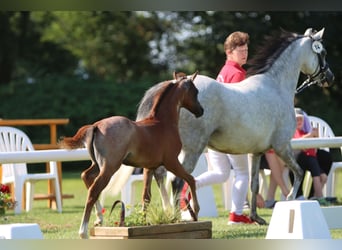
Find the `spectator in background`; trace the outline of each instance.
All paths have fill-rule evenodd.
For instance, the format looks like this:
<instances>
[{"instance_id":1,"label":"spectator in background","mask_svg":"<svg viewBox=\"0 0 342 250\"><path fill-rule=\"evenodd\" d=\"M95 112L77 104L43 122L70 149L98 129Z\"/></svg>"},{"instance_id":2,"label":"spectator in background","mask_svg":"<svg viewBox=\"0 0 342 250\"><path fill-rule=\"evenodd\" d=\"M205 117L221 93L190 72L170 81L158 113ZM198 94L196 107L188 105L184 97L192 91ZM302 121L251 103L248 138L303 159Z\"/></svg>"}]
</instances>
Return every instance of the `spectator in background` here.
<instances>
[{"instance_id":1,"label":"spectator in background","mask_svg":"<svg viewBox=\"0 0 342 250\"><path fill-rule=\"evenodd\" d=\"M306 149L300 150L296 158L298 163L304 171L308 170L311 174L313 181L310 193L308 198L317 200L322 205L328 205L327 200L323 196L322 190L327 180L327 177L331 168L332 162L332 158L329 152L321 149L309 148L311 149ZM310 124L309 120L305 112L301 108L296 108L295 111L297 123L296 132L295 130L294 138L299 138L318 137L318 129L309 127L307 129L304 125L309 126ZM303 197L303 180L297 194L297 199ZM293 184L293 175L290 171L290 179Z\"/></svg>"}]
</instances>

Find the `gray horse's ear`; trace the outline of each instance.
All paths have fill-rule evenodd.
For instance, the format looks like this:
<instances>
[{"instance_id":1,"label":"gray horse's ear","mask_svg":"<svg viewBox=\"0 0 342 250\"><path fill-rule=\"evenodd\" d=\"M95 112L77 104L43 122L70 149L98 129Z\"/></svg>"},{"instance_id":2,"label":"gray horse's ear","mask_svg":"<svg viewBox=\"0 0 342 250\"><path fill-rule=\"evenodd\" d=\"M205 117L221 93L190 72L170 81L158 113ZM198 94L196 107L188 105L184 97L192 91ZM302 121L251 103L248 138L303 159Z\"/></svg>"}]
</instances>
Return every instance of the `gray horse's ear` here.
<instances>
[{"instance_id":1,"label":"gray horse's ear","mask_svg":"<svg viewBox=\"0 0 342 250\"><path fill-rule=\"evenodd\" d=\"M325 28L322 28L322 29L313 35L312 38L315 40L321 40L323 36Z\"/></svg>"},{"instance_id":2,"label":"gray horse's ear","mask_svg":"<svg viewBox=\"0 0 342 250\"><path fill-rule=\"evenodd\" d=\"M191 79L193 82L196 77L198 73L198 71L195 72L195 73L191 75Z\"/></svg>"},{"instance_id":3,"label":"gray horse's ear","mask_svg":"<svg viewBox=\"0 0 342 250\"><path fill-rule=\"evenodd\" d=\"M312 35L313 31L312 33L312 28L309 28L305 31L304 36L308 36Z\"/></svg>"}]
</instances>

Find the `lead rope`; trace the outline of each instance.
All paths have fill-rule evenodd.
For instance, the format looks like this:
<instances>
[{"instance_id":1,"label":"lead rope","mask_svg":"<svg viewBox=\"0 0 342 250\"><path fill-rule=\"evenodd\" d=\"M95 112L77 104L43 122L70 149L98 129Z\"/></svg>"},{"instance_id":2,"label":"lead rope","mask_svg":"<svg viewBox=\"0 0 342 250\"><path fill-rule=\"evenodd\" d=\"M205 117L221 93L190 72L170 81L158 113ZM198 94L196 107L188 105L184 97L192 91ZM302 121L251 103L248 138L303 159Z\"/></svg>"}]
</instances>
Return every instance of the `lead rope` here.
<instances>
[{"instance_id":1,"label":"lead rope","mask_svg":"<svg viewBox=\"0 0 342 250\"><path fill-rule=\"evenodd\" d=\"M308 79L307 79L296 89L295 94L297 94L301 92L308 87L312 85L317 83L317 81L311 81L311 79L309 76Z\"/></svg>"},{"instance_id":2,"label":"lead rope","mask_svg":"<svg viewBox=\"0 0 342 250\"><path fill-rule=\"evenodd\" d=\"M124 202L120 201L121 200L117 200L113 203L109 216L111 215L114 209L117 204L121 203L120 219L119 225L120 227L124 227L125 225L124 221L125 219L125 207Z\"/></svg>"},{"instance_id":3,"label":"lead rope","mask_svg":"<svg viewBox=\"0 0 342 250\"><path fill-rule=\"evenodd\" d=\"M194 221L198 221L198 219L191 206L189 201L187 201L189 200L185 198L185 202L187 206L187 208L191 216Z\"/></svg>"}]
</instances>

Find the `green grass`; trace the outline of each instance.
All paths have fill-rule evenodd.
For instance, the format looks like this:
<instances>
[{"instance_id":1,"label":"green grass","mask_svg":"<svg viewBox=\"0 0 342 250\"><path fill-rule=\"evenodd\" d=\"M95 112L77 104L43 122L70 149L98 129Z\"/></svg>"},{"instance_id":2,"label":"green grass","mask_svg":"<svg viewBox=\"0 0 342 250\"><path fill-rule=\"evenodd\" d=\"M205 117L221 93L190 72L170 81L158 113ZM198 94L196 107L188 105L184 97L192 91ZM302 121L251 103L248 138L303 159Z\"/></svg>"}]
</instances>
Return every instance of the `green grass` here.
<instances>
[{"instance_id":1,"label":"green grass","mask_svg":"<svg viewBox=\"0 0 342 250\"><path fill-rule=\"evenodd\" d=\"M28 213L24 212L19 215L14 215L12 210L7 211L5 216L0 218L0 224L9 223L38 223L43 233L45 239L79 239L78 232L86 197L86 189L80 178L80 173L69 173L63 173L63 193L68 194L73 194L75 197L71 199L63 199L63 212L60 214L53 210L47 209L47 201L34 201L33 210ZM267 232L267 226L253 225L241 225L227 226L227 219L228 211L225 211L222 200L221 185L214 185L214 191L218 213L218 217L212 218L200 218L201 221L211 220L213 227L213 239L264 239ZM105 201L106 212L105 213L105 219L109 219L109 213L112 203L120 197L107 197ZM272 215L272 210L268 209L258 209L258 214L269 223ZM46 192L47 186L45 182L37 183L36 191L42 193ZM331 230L331 235L333 239L342 239L342 230ZM153 184L153 201L157 202L159 198L158 190L154 182ZM141 185L138 184L136 200L139 200L141 193ZM338 199L341 200L342 189L340 187L337 191ZM92 213L90 225L92 224L96 216Z\"/></svg>"}]
</instances>

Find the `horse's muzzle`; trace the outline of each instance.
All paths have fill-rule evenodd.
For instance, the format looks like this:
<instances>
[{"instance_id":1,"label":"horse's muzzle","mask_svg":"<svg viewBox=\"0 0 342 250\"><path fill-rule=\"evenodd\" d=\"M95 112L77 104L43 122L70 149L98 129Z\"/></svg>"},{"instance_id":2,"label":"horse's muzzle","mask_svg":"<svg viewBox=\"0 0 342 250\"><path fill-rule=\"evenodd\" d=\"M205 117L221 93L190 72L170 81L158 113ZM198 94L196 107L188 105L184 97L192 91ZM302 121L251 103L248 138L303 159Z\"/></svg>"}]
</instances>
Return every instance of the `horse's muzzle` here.
<instances>
[{"instance_id":1,"label":"horse's muzzle","mask_svg":"<svg viewBox=\"0 0 342 250\"><path fill-rule=\"evenodd\" d=\"M317 83L318 86L323 87L329 87L333 84L335 77L330 68L328 68L323 72L322 72L318 75L318 79L316 79Z\"/></svg>"},{"instance_id":2,"label":"horse's muzzle","mask_svg":"<svg viewBox=\"0 0 342 250\"><path fill-rule=\"evenodd\" d=\"M195 112L195 117L198 118L202 116L204 112L204 110L202 106L199 106L198 110Z\"/></svg>"},{"instance_id":3,"label":"horse's muzzle","mask_svg":"<svg viewBox=\"0 0 342 250\"><path fill-rule=\"evenodd\" d=\"M331 70L330 71L330 67L325 73L325 77L326 81L327 82L323 83L323 87L330 87L333 83L335 79L335 77Z\"/></svg>"}]
</instances>

